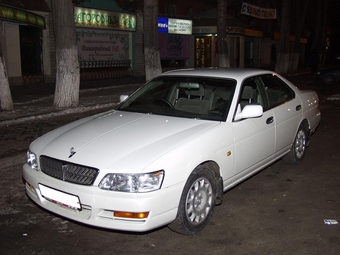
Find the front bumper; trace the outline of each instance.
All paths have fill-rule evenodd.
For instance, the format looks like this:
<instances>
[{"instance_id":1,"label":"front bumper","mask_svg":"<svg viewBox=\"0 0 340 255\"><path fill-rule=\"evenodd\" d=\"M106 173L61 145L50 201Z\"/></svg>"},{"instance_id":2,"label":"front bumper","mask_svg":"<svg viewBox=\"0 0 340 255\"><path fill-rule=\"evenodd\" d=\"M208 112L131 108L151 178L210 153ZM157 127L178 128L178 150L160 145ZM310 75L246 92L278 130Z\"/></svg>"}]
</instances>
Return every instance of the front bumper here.
<instances>
[{"instance_id":1,"label":"front bumper","mask_svg":"<svg viewBox=\"0 0 340 255\"><path fill-rule=\"evenodd\" d=\"M25 183L27 195L38 205L52 212L69 219L93 226L117 230L125 231L144 232L167 224L171 222L175 219L182 190L184 184L179 184L153 192L145 193L130 193L101 190L96 186L86 186L69 183L51 177L39 171L32 169L28 164L24 164L23 169L23 178ZM39 184L51 188L57 192L64 193L70 196L79 198L81 210L78 210L44 198L39 188ZM138 219L115 217L114 214L116 211L137 213L142 212L149 212L148 218Z\"/></svg>"}]
</instances>

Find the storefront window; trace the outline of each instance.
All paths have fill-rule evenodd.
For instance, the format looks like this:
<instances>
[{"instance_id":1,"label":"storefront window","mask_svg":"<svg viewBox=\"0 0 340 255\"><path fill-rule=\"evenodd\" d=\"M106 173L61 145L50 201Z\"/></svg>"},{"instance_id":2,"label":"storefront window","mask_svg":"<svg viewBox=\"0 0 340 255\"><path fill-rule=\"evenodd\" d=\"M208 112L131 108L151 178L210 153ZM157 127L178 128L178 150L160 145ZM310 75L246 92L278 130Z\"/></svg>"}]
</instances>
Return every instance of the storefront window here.
<instances>
[{"instance_id":1,"label":"storefront window","mask_svg":"<svg viewBox=\"0 0 340 255\"><path fill-rule=\"evenodd\" d=\"M211 65L211 37L205 36L207 37L196 37L195 40L195 67L210 67Z\"/></svg>"}]
</instances>

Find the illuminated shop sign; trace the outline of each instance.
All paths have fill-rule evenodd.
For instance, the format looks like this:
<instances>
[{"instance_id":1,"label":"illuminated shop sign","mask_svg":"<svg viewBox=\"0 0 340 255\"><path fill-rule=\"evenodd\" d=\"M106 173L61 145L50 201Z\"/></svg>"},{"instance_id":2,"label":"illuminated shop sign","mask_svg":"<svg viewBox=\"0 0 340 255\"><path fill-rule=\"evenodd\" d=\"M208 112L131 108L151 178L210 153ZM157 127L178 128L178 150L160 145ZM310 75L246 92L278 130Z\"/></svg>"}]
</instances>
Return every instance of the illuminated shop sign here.
<instances>
[{"instance_id":1,"label":"illuminated shop sign","mask_svg":"<svg viewBox=\"0 0 340 255\"><path fill-rule=\"evenodd\" d=\"M194 27L193 28L193 34L216 34L217 32L217 27L215 26L204 26L196 27L198 26Z\"/></svg>"},{"instance_id":2,"label":"illuminated shop sign","mask_svg":"<svg viewBox=\"0 0 340 255\"><path fill-rule=\"evenodd\" d=\"M36 26L42 28L46 28L45 22L45 18L39 15L29 12L10 7L0 5L0 19L2 19L15 22L24 23L29 25Z\"/></svg>"},{"instance_id":3,"label":"illuminated shop sign","mask_svg":"<svg viewBox=\"0 0 340 255\"><path fill-rule=\"evenodd\" d=\"M258 6L253 5L243 2L242 5L241 10L241 14L248 15L256 18L263 19L276 19L276 9L262 8Z\"/></svg>"},{"instance_id":4,"label":"illuminated shop sign","mask_svg":"<svg viewBox=\"0 0 340 255\"><path fill-rule=\"evenodd\" d=\"M245 33L245 29L241 27L235 27L227 26L226 29L226 33L229 34L243 34Z\"/></svg>"},{"instance_id":5,"label":"illuminated shop sign","mask_svg":"<svg viewBox=\"0 0 340 255\"><path fill-rule=\"evenodd\" d=\"M217 27L215 26L204 26L200 27L194 27L193 29L193 33L196 34L217 34ZM245 29L241 27L237 27L227 26L226 29L226 33L229 34L237 34L244 35L245 33Z\"/></svg>"},{"instance_id":6,"label":"illuminated shop sign","mask_svg":"<svg viewBox=\"0 0 340 255\"><path fill-rule=\"evenodd\" d=\"M191 20L187 20L177 19L167 18L159 17L158 20L158 32L161 33L178 34L182 34L191 35L192 33L192 22Z\"/></svg>"},{"instance_id":7,"label":"illuminated shop sign","mask_svg":"<svg viewBox=\"0 0 340 255\"><path fill-rule=\"evenodd\" d=\"M192 21L190 20L172 19L169 18L168 33L175 34L192 34Z\"/></svg>"},{"instance_id":8,"label":"illuminated shop sign","mask_svg":"<svg viewBox=\"0 0 340 255\"><path fill-rule=\"evenodd\" d=\"M166 18L158 17L158 32L161 33L168 33L168 18Z\"/></svg>"},{"instance_id":9,"label":"illuminated shop sign","mask_svg":"<svg viewBox=\"0 0 340 255\"><path fill-rule=\"evenodd\" d=\"M129 31L136 31L136 16L132 14L124 13L120 13L103 10L83 8L79 7L75 7L75 14L74 12L75 19L75 23L77 27L87 27L94 28L109 29L113 29Z\"/></svg>"}]
</instances>

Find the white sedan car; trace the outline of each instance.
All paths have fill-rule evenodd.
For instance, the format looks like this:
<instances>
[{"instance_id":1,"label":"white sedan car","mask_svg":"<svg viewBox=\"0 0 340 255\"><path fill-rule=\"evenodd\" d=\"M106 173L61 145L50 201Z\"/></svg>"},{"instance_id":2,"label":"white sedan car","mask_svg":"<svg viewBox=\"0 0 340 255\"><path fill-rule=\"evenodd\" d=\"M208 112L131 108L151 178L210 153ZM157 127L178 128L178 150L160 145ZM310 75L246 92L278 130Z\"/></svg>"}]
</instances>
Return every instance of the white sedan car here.
<instances>
[{"instance_id":1,"label":"white sedan car","mask_svg":"<svg viewBox=\"0 0 340 255\"><path fill-rule=\"evenodd\" d=\"M221 203L224 192L279 159L292 164L299 164L303 158L312 133L316 130L320 120L319 99L315 91L301 91L279 75L270 71L250 69L188 69L164 73L151 80L130 96L121 96L122 102L116 109L79 120L45 134L30 145L27 155L27 162L23 167L23 176L28 196L38 205L61 216L89 225L117 230L142 232L166 225L176 232L189 235L199 232L208 224L216 205Z\"/></svg>"}]
</instances>

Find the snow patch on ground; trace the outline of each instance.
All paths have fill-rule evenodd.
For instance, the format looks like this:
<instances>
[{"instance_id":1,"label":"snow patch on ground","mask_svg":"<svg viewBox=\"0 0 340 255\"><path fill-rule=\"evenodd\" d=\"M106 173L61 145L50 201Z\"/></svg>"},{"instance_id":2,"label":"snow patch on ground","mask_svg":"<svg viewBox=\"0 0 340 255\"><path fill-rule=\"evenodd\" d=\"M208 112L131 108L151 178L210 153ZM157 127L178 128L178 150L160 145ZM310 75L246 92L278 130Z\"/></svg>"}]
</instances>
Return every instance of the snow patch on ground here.
<instances>
[{"instance_id":1,"label":"snow patch on ground","mask_svg":"<svg viewBox=\"0 0 340 255\"><path fill-rule=\"evenodd\" d=\"M327 100L340 100L340 94L335 94L327 98Z\"/></svg>"}]
</instances>

